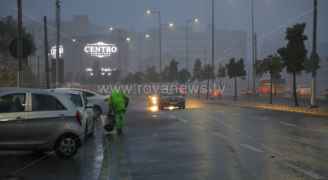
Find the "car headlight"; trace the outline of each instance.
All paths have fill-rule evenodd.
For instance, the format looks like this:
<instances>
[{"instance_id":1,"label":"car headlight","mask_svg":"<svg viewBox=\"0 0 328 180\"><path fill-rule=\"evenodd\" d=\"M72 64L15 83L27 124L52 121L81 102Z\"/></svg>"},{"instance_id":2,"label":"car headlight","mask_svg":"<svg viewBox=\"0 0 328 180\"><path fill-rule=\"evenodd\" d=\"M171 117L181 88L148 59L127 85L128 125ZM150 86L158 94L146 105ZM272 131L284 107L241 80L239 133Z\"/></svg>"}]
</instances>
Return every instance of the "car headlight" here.
<instances>
[{"instance_id":1,"label":"car headlight","mask_svg":"<svg viewBox=\"0 0 328 180\"><path fill-rule=\"evenodd\" d=\"M158 98L156 96L152 96L151 99L152 104L154 105L158 104Z\"/></svg>"}]
</instances>

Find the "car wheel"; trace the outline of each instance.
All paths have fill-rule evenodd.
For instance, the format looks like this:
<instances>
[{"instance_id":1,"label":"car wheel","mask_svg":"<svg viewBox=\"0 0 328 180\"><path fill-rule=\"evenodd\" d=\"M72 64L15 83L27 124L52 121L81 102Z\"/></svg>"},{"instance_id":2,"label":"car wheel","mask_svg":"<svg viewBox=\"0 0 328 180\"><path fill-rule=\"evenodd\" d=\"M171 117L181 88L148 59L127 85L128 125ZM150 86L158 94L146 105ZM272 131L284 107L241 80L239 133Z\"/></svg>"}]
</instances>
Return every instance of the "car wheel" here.
<instances>
[{"instance_id":1,"label":"car wheel","mask_svg":"<svg viewBox=\"0 0 328 180\"><path fill-rule=\"evenodd\" d=\"M57 140L57 142L55 146L55 151L57 156L62 158L67 159L72 157L77 153L79 146L79 138L74 135L70 134L66 134L62 136Z\"/></svg>"}]
</instances>

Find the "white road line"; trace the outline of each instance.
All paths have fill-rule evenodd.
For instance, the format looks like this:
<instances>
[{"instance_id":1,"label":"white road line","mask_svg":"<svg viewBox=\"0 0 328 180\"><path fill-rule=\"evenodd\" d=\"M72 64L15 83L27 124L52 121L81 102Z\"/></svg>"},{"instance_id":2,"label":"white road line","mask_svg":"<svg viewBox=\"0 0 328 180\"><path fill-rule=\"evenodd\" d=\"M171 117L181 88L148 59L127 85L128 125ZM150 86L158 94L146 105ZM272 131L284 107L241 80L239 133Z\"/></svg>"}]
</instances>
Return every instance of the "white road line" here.
<instances>
[{"instance_id":1,"label":"white road line","mask_svg":"<svg viewBox=\"0 0 328 180\"><path fill-rule=\"evenodd\" d=\"M288 167L293 169L312 178L317 179L326 179L326 178L314 172L309 170L309 171L294 165L289 163L286 163L286 167L287 165Z\"/></svg>"},{"instance_id":2,"label":"white road line","mask_svg":"<svg viewBox=\"0 0 328 180\"><path fill-rule=\"evenodd\" d=\"M253 146L246 144L240 144L241 147L254 151L259 153L263 153L264 151Z\"/></svg>"},{"instance_id":3,"label":"white road line","mask_svg":"<svg viewBox=\"0 0 328 180\"><path fill-rule=\"evenodd\" d=\"M291 127L297 127L297 125L285 122L281 121L280 120L280 124Z\"/></svg>"},{"instance_id":4,"label":"white road line","mask_svg":"<svg viewBox=\"0 0 328 180\"><path fill-rule=\"evenodd\" d=\"M16 170L12 173L10 174L17 174L22 171L26 169L35 165L44 160L50 156L54 155L54 152L53 151L49 153L44 155L41 157L37 159L30 162L23 167Z\"/></svg>"}]
</instances>

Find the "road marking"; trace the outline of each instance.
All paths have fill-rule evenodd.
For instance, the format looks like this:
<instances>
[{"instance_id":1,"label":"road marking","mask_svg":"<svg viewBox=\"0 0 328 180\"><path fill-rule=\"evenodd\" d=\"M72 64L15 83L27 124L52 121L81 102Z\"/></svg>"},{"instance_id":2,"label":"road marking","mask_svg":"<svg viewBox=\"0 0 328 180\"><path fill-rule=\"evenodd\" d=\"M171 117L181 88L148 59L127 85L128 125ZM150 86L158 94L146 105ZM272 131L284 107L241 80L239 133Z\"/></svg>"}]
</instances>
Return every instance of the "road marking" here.
<instances>
[{"instance_id":1,"label":"road marking","mask_svg":"<svg viewBox=\"0 0 328 180\"><path fill-rule=\"evenodd\" d=\"M245 148L259 153L263 153L264 151L253 146L246 144L240 144L240 146Z\"/></svg>"},{"instance_id":2,"label":"road marking","mask_svg":"<svg viewBox=\"0 0 328 180\"><path fill-rule=\"evenodd\" d=\"M296 127L298 126L294 124L281 121L280 120L280 124L291 127Z\"/></svg>"},{"instance_id":3,"label":"road marking","mask_svg":"<svg viewBox=\"0 0 328 180\"><path fill-rule=\"evenodd\" d=\"M12 173L9 174L17 174L22 171L26 169L35 165L44 160L50 156L54 155L54 151L53 151L49 153L48 153L37 159L30 162L23 167L16 170Z\"/></svg>"},{"instance_id":4,"label":"road marking","mask_svg":"<svg viewBox=\"0 0 328 180\"><path fill-rule=\"evenodd\" d=\"M312 178L317 179L324 179L326 178L312 171L309 171L294 165L290 163L285 163L288 167L293 169Z\"/></svg>"}]
</instances>

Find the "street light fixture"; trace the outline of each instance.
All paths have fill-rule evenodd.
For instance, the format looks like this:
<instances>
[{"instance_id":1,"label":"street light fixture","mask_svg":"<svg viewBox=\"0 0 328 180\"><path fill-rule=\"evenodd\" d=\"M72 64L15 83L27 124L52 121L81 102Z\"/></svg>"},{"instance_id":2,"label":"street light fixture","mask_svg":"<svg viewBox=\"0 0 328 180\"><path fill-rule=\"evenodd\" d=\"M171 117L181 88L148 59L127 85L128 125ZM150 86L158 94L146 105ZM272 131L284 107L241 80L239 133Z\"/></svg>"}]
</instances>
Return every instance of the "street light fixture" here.
<instances>
[{"instance_id":1,"label":"street light fixture","mask_svg":"<svg viewBox=\"0 0 328 180\"><path fill-rule=\"evenodd\" d=\"M111 32L115 30L113 29L115 28L111 27L109 29Z\"/></svg>"},{"instance_id":2,"label":"street light fixture","mask_svg":"<svg viewBox=\"0 0 328 180\"><path fill-rule=\"evenodd\" d=\"M175 26L173 22L171 22L168 24L170 28L173 28Z\"/></svg>"},{"instance_id":3,"label":"street light fixture","mask_svg":"<svg viewBox=\"0 0 328 180\"><path fill-rule=\"evenodd\" d=\"M126 40L128 43L131 42L131 38L129 37L127 37Z\"/></svg>"},{"instance_id":4,"label":"street light fixture","mask_svg":"<svg viewBox=\"0 0 328 180\"><path fill-rule=\"evenodd\" d=\"M146 14L149 15L155 14L158 15L158 29L159 33L158 31L159 41L159 72L161 75L162 69L162 25L161 21L162 21L161 17L161 13L160 11L152 10L148 9L147 11L146 9Z\"/></svg>"},{"instance_id":5,"label":"street light fixture","mask_svg":"<svg viewBox=\"0 0 328 180\"><path fill-rule=\"evenodd\" d=\"M145 38L148 39L150 38L150 34L145 34Z\"/></svg>"},{"instance_id":6,"label":"street light fixture","mask_svg":"<svg viewBox=\"0 0 328 180\"><path fill-rule=\"evenodd\" d=\"M186 42L185 49L186 50L185 54L186 68L185 66L186 70L189 70L189 28L192 23L199 23L199 19L197 18L191 18L193 19L188 19L186 22L186 31L185 33L186 37L185 44Z\"/></svg>"},{"instance_id":7,"label":"street light fixture","mask_svg":"<svg viewBox=\"0 0 328 180\"><path fill-rule=\"evenodd\" d=\"M149 15L153 14L152 13L152 11L150 10L146 10L146 14Z\"/></svg>"},{"instance_id":8,"label":"street light fixture","mask_svg":"<svg viewBox=\"0 0 328 180\"><path fill-rule=\"evenodd\" d=\"M199 21L199 19L198 18L194 18L193 21L194 23L198 23Z\"/></svg>"}]
</instances>

